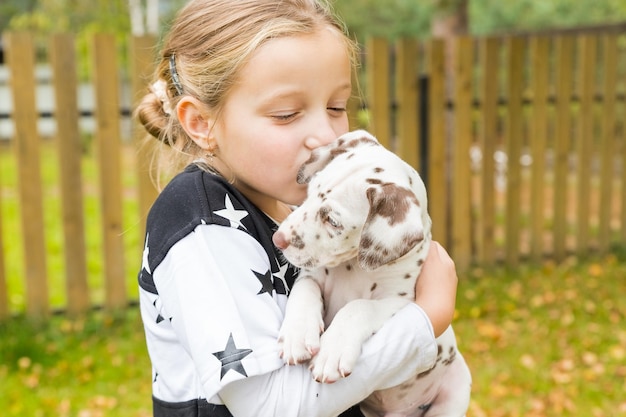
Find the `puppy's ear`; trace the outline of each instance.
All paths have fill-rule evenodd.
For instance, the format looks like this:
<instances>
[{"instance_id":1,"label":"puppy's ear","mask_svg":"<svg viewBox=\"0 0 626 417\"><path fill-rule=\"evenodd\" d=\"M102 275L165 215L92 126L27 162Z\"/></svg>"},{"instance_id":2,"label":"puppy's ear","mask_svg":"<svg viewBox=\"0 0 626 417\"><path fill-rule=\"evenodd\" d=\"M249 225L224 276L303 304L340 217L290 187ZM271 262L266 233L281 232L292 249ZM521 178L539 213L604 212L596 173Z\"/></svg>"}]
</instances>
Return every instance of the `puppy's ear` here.
<instances>
[{"instance_id":1,"label":"puppy's ear","mask_svg":"<svg viewBox=\"0 0 626 417\"><path fill-rule=\"evenodd\" d=\"M310 157L301 167L298 173L297 180L298 184L308 184L315 173L321 170L338 156L347 152L358 146L366 144L373 145L379 145L376 138L366 131L362 130L357 130L343 135L331 143L313 150Z\"/></svg>"},{"instance_id":2,"label":"puppy's ear","mask_svg":"<svg viewBox=\"0 0 626 417\"><path fill-rule=\"evenodd\" d=\"M357 259L363 269L369 271L391 262L403 256L424 239L426 233L430 234L430 224L424 226L422 218L422 207L412 191L392 183L387 183L380 186L367 188L366 192L370 207L369 213L362 232Z\"/></svg>"}]
</instances>

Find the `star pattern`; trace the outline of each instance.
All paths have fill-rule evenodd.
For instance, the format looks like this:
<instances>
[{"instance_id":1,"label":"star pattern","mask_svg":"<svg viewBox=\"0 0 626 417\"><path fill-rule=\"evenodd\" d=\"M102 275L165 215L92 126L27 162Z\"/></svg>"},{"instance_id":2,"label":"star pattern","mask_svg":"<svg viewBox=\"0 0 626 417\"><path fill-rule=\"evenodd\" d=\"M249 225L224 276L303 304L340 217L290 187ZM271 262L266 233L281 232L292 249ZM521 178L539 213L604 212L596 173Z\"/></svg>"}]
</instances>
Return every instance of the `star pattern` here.
<instances>
[{"instance_id":1,"label":"star pattern","mask_svg":"<svg viewBox=\"0 0 626 417\"><path fill-rule=\"evenodd\" d=\"M287 263L283 265L278 264L279 266L279 270L273 274L274 280L274 287L276 290L277 294L281 294L285 295L288 294L288 288L286 280L286 275L288 271L289 264Z\"/></svg>"},{"instance_id":2,"label":"star pattern","mask_svg":"<svg viewBox=\"0 0 626 417\"><path fill-rule=\"evenodd\" d=\"M150 274L151 274L151 270L149 264L148 258L149 252L148 242L149 238L149 232L146 236L146 240L145 247L143 252L142 265L142 269L144 269Z\"/></svg>"},{"instance_id":3,"label":"star pattern","mask_svg":"<svg viewBox=\"0 0 626 417\"><path fill-rule=\"evenodd\" d=\"M215 214L221 217L225 218L230 221L230 227L238 228L239 227L246 228L241 222L241 220L250 214L245 210L239 210L235 209L233 204L228 194L226 194L224 203L226 208L214 211L214 215Z\"/></svg>"},{"instance_id":4,"label":"star pattern","mask_svg":"<svg viewBox=\"0 0 626 417\"><path fill-rule=\"evenodd\" d=\"M156 322L158 324L165 320L166 318L161 314L163 309L162 303L160 297L158 297L154 300L153 305L157 311L157 315ZM170 317L169 319L170 323L172 321L172 317Z\"/></svg>"},{"instance_id":5,"label":"star pattern","mask_svg":"<svg viewBox=\"0 0 626 417\"><path fill-rule=\"evenodd\" d=\"M252 349L238 349L235 344L232 333L230 333L225 350L213 353L216 358L221 361L221 376L221 380L230 369L246 377L248 376L241 361L247 356L252 353Z\"/></svg>"},{"instance_id":6,"label":"star pattern","mask_svg":"<svg viewBox=\"0 0 626 417\"><path fill-rule=\"evenodd\" d=\"M262 288L257 294L258 295L265 293L272 295L274 288L272 280L272 275L270 270L268 270L264 273L260 273L253 270L252 271L257 278L261 282Z\"/></svg>"}]
</instances>

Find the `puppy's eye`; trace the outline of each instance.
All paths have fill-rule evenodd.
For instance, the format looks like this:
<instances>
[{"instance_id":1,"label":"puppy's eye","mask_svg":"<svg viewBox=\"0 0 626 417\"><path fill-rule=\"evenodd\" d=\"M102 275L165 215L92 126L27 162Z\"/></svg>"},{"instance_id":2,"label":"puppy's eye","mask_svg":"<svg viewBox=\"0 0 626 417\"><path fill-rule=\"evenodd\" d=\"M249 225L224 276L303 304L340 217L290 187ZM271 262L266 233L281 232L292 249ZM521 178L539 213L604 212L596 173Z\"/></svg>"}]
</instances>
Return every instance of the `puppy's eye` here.
<instances>
[{"instance_id":1,"label":"puppy's eye","mask_svg":"<svg viewBox=\"0 0 626 417\"><path fill-rule=\"evenodd\" d=\"M339 228L340 226L339 222L334 219L330 216L326 218L326 222L332 227L335 228Z\"/></svg>"}]
</instances>

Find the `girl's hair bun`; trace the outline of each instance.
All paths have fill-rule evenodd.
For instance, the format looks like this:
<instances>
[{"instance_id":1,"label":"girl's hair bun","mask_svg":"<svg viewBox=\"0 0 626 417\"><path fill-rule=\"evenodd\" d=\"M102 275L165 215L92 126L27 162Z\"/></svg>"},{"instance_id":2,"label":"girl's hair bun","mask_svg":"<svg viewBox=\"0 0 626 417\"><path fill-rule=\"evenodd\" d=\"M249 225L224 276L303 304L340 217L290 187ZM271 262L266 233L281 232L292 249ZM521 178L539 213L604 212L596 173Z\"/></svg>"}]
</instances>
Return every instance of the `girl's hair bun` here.
<instances>
[{"instance_id":1,"label":"girl's hair bun","mask_svg":"<svg viewBox=\"0 0 626 417\"><path fill-rule=\"evenodd\" d=\"M169 123L169 116L164 109L163 103L160 97L152 90L147 94L146 94L136 108L135 112L138 119L145 128L149 134L162 141L167 143L164 133L165 133Z\"/></svg>"}]
</instances>

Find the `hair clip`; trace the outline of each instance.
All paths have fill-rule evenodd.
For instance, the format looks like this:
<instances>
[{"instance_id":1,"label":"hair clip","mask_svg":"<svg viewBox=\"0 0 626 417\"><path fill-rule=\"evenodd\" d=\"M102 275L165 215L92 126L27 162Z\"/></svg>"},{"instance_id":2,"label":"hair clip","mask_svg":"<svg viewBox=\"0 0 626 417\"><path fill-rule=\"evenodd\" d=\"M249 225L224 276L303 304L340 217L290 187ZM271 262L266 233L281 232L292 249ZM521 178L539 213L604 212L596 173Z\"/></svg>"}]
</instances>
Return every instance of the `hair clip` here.
<instances>
[{"instance_id":1,"label":"hair clip","mask_svg":"<svg viewBox=\"0 0 626 417\"><path fill-rule=\"evenodd\" d=\"M172 82L176 90L178 95L182 95L183 94L183 90L176 68L175 53L172 53L169 58L169 68L172 80Z\"/></svg>"}]
</instances>

